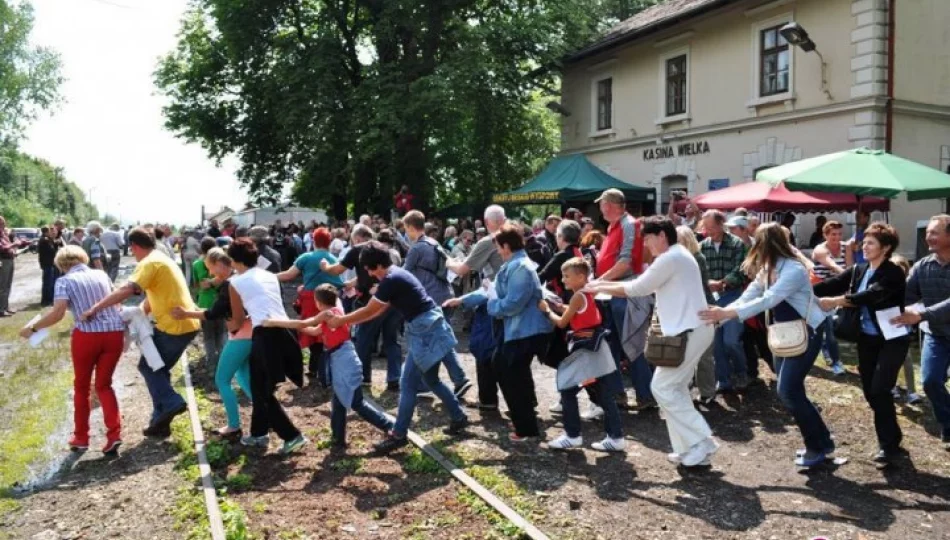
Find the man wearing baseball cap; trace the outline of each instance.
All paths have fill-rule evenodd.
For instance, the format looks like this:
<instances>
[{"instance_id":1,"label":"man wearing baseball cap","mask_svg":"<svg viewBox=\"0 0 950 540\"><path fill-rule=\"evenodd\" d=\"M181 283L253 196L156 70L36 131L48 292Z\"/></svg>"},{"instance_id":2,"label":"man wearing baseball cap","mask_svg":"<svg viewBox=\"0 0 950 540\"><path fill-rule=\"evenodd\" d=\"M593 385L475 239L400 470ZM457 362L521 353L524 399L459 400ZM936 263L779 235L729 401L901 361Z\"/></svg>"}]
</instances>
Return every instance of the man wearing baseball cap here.
<instances>
[{"instance_id":1,"label":"man wearing baseball cap","mask_svg":"<svg viewBox=\"0 0 950 540\"><path fill-rule=\"evenodd\" d=\"M609 224L608 231L596 260L596 279L606 281L625 281L635 278L643 269L634 267L632 257L636 232L635 219L626 212L624 193L618 189L607 189L596 201L599 205L602 216ZM615 360L619 364L623 356L623 331L629 302L641 305L648 320L653 301L645 298L630 299L624 298L612 298L610 302L611 328L612 335L609 341ZM632 359L629 372L636 392L638 409L651 408L656 406L650 387L652 373L641 350L639 355ZM639 331L643 333L643 343L649 325L645 323ZM597 416L598 411L592 408L590 416ZM639 338L632 341L640 342ZM622 386L622 379L618 381Z\"/></svg>"},{"instance_id":2,"label":"man wearing baseball cap","mask_svg":"<svg viewBox=\"0 0 950 540\"><path fill-rule=\"evenodd\" d=\"M751 248L752 244L752 239L749 233L749 222L747 216L733 215L725 224L729 232L740 239L747 248Z\"/></svg>"}]
</instances>

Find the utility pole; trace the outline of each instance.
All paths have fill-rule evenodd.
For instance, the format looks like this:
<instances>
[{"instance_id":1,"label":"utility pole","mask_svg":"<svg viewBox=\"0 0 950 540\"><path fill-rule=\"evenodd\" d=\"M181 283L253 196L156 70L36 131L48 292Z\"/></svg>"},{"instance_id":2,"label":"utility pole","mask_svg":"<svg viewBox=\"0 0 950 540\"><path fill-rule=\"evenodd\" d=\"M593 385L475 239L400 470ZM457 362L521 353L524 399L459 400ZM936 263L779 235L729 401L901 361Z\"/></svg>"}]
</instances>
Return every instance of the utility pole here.
<instances>
[{"instance_id":1,"label":"utility pole","mask_svg":"<svg viewBox=\"0 0 950 540\"><path fill-rule=\"evenodd\" d=\"M199 222L199 227L203 228L204 227L205 215L205 207L202 203L201 208L201 216Z\"/></svg>"}]
</instances>

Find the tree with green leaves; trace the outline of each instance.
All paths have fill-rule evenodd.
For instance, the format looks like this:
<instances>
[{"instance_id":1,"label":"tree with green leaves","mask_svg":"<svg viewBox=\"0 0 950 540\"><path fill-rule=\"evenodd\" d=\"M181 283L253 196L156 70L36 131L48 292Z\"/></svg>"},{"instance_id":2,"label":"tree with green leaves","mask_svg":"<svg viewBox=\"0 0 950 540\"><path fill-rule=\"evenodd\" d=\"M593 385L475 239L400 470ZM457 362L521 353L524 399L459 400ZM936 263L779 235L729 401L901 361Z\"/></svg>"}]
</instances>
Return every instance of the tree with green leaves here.
<instances>
[{"instance_id":1,"label":"tree with green leaves","mask_svg":"<svg viewBox=\"0 0 950 540\"><path fill-rule=\"evenodd\" d=\"M39 111L51 109L60 100L59 89L62 81L59 56L48 48L33 46L28 40L34 24L33 8L30 3L25 1L12 4L6 0L0 0L0 141L7 143L14 142L20 138L26 126L35 119Z\"/></svg>"},{"instance_id":2,"label":"tree with green leaves","mask_svg":"<svg viewBox=\"0 0 950 540\"><path fill-rule=\"evenodd\" d=\"M543 105L556 96L558 60L566 53L591 41L608 18L609 1L579 0L195 0L183 21L177 48L160 62L155 82L170 100L165 108L166 127L187 140L201 144L215 160L234 155L242 162L237 176L257 202L272 203L284 200L289 191L300 204L327 206L336 217L346 216L348 201L356 212L385 213L400 185L407 185L425 207L461 201L482 201L531 177L556 152L559 138L558 118Z\"/></svg>"}]
</instances>

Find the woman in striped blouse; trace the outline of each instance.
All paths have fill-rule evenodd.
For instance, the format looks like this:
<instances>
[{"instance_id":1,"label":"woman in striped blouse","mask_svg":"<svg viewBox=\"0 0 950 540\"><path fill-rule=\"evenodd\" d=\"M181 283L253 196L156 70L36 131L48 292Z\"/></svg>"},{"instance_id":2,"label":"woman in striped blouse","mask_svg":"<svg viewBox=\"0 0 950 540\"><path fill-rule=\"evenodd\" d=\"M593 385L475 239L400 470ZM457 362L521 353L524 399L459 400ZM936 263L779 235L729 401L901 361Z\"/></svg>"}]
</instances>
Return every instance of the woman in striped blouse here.
<instances>
[{"instance_id":1,"label":"woman in striped blouse","mask_svg":"<svg viewBox=\"0 0 950 540\"><path fill-rule=\"evenodd\" d=\"M853 265L853 257L851 252L846 249L842 241L843 225L839 222L831 220L825 223L821 231L825 241L816 246L812 254L812 259L815 263L813 270L816 277L822 281L843 273ZM844 375L846 371L841 363L837 339L834 333L834 315L829 315L819 331L822 335L822 354L827 364L832 370L835 375Z\"/></svg>"},{"instance_id":2,"label":"woman in striped blouse","mask_svg":"<svg viewBox=\"0 0 950 540\"><path fill-rule=\"evenodd\" d=\"M85 451L89 444L90 384L95 371L95 389L103 411L107 440L102 452L115 455L121 443L119 407L112 385L112 377L123 351L124 339L124 326L118 305L100 310L86 322L79 317L111 292L112 284L106 272L88 267L89 258L82 247L71 245L60 248L53 262L63 275L55 283L53 308L34 324L21 330L20 335L25 339L40 330L57 324L65 315L67 308L71 311L75 322L71 337L71 353L74 370L74 432L69 444L71 451Z\"/></svg>"}]
</instances>

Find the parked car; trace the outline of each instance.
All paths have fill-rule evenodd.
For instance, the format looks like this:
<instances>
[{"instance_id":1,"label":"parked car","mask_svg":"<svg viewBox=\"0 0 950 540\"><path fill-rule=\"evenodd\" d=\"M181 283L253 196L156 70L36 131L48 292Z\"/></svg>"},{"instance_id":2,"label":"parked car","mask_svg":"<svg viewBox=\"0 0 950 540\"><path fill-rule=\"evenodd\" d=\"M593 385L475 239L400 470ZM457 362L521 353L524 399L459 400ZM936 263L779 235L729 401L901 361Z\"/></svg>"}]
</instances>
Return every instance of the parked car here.
<instances>
[{"instance_id":1,"label":"parked car","mask_svg":"<svg viewBox=\"0 0 950 540\"><path fill-rule=\"evenodd\" d=\"M30 243L28 248L29 252L34 253L37 251L37 246L40 235L40 229L36 228L19 228L12 228L10 234L12 239L27 239Z\"/></svg>"}]
</instances>

